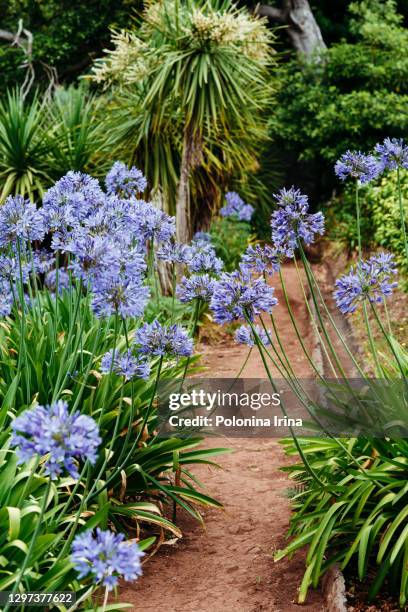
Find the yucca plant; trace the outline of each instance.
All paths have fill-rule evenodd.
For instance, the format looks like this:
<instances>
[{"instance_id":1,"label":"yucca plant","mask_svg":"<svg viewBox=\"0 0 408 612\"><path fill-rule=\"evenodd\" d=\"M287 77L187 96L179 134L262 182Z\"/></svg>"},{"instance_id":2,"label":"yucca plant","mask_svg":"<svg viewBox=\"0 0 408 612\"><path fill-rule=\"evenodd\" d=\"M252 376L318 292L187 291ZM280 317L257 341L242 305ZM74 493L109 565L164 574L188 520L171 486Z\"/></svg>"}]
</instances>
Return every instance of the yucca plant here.
<instances>
[{"instance_id":1,"label":"yucca plant","mask_svg":"<svg viewBox=\"0 0 408 612\"><path fill-rule=\"evenodd\" d=\"M25 100L20 90L8 91L4 100L0 100L0 202L4 200L9 194L19 194L33 198L42 194L45 188L51 182L47 160L46 128L47 124L44 106L36 95L30 100Z\"/></svg>"},{"instance_id":2,"label":"yucca plant","mask_svg":"<svg viewBox=\"0 0 408 612\"><path fill-rule=\"evenodd\" d=\"M106 129L98 114L100 104L95 96L86 91L85 87L70 86L66 88L60 87L55 91L47 109L50 128L47 135L48 152L48 162L51 173L56 179L70 170L89 172L97 171L97 176L103 176L107 169L106 157L103 153L108 134Z\"/></svg>"},{"instance_id":3,"label":"yucca plant","mask_svg":"<svg viewBox=\"0 0 408 612\"><path fill-rule=\"evenodd\" d=\"M154 187L161 188L168 207L176 206L178 239L185 242L189 239L192 222L192 203L197 200L208 218L208 206L220 200L220 191L232 175L241 176L257 170L259 146L267 137L266 113L271 101L271 84L269 68L273 62L271 43L273 38L264 21L251 15L244 9L239 9L228 0L186 1L173 0L167 3L148 1L139 30L114 35L115 49L96 62L93 78L106 86L113 83L112 94L118 110L113 125L124 125L127 143L133 137L134 151L143 158L143 168L154 168L155 176ZM202 218L203 212L197 207L197 218ZM133 93L127 100L127 90ZM131 100L136 100L132 111Z\"/></svg>"}]
</instances>

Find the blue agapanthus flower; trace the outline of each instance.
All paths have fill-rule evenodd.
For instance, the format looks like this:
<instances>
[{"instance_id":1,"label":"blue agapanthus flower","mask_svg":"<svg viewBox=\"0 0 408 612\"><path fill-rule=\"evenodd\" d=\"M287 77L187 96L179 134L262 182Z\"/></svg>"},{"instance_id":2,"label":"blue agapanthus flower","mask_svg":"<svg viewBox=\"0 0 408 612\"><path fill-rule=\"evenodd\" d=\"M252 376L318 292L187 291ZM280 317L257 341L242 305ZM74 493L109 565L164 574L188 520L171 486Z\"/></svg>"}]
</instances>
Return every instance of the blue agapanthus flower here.
<instances>
[{"instance_id":1,"label":"blue agapanthus flower","mask_svg":"<svg viewBox=\"0 0 408 612\"><path fill-rule=\"evenodd\" d=\"M71 240L70 244L66 246L66 251L73 255L71 266L74 276L86 282L94 279L96 275L110 272L114 275L118 274L120 265L119 263L121 255L119 248L115 246L112 240L106 236L93 236L83 232L78 232L78 235Z\"/></svg>"},{"instance_id":2,"label":"blue agapanthus flower","mask_svg":"<svg viewBox=\"0 0 408 612\"><path fill-rule=\"evenodd\" d=\"M145 241L155 240L158 242L168 242L174 237L176 229L175 224L175 218L168 215L151 204L137 200L132 210L132 216L133 230L136 236Z\"/></svg>"},{"instance_id":3,"label":"blue agapanthus flower","mask_svg":"<svg viewBox=\"0 0 408 612\"><path fill-rule=\"evenodd\" d=\"M119 579L123 578L128 581L133 581L142 575L141 559L144 555L135 542L124 541L124 535L102 530L97 527L95 536L91 529L79 534L73 540L71 552L71 561L80 579L91 578L96 584L106 587L110 590L117 586Z\"/></svg>"},{"instance_id":4,"label":"blue agapanthus flower","mask_svg":"<svg viewBox=\"0 0 408 612\"><path fill-rule=\"evenodd\" d=\"M220 211L221 216L235 218L242 221L250 221L254 212L254 208L250 205L245 203L239 195L235 192L227 192L225 196L226 204Z\"/></svg>"},{"instance_id":5,"label":"blue agapanthus flower","mask_svg":"<svg viewBox=\"0 0 408 612\"><path fill-rule=\"evenodd\" d=\"M252 347L256 344L255 336L252 330L249 326L243 325L237 329L235 333L235 341L239 344L245 344ZM262 327L255 325L255 332L261 342L265 346L270 345L268 335Z\"/></svg>"},{"instance_id":6,"label":"blue agapanthus flower","mask_svg":"<svg viewBox=\"0 0 408 612\"><path fill-rule=\"evenodd\" d=\"M11 425L12 429L11 446L17 447L18 462L23 463L29 461L36 456L46 456L45 471L53 479L57 478L64 469L74 478L78 478L77 460L89 461L94 465L97 457L97 449L101 442L97 425L91 417L82 414L78 411L70 414L68 410L68 404L60 400L49 406L45 407L40 405L25 411L13 421Z\"/></svg>"},{"instance_id":7,"label":"blue agapanthus flower","mask_svg":"<svg viewBox=\"0 0 408 612\"><path fill-rule=\"evenodd\" d=\"M190 247L184 244L179 243L175 242L165 242L160 247L157 252L157 258L171 264L187 264L189 260L190 256Z\"/></svg>"},{"instance_id":8,"label":"blue agapanthus flower","mask_svg":"<svg viewBox=\"0 0 408 612\"><path fill-rule=\"evenodd\" d=\"M295 249L298 245L298 241L302 241L307 245L313 243L316 234L324 234L324 217L321 212L315 213L309 213L308 197L293 187L288 190L282 189L275 197L279 206L273 213L271 217L272 238L276 252L280 255L285 255L293 258Z\"/></svg>"},{"instance_id":9,"label":"blue agapanthus flower","mask_svg":"<svg viewBox=\"0 0 408 612\"><path fill-rule=\"evenodd\" d=\"M182 303L188 303L195 299L200 299L205 302L209 302L212 296L215 284L215 280L207 274L197 274L195 275L191 275L189 278L183 277L180 283L177 287L177 296Z\"/></svg>"},{"instance_id":10,"label":"blue agapanthus flower","mask_svg":"<svg viewBox=\"0 0 408 612\"><path fill-rule=\"evenodd\" d=\"M47 229L51 231L55 231L66 230L75 227L90 214L98 209L103 203L106 196L100 187L99 182L95 179L88 175L80 172L70 171L60 179L44 194L43 201L42 213Z\"/></svg>"},{"instance_id":11,"label":"blue agapanthus flower","mask_svg":"<svg viewBox=\"0 0 408 612\"><path fill-rule=\"evenodd\" d=\"M189 251L189 256L187 265L190 272L197 273L208 273L219 274L224 266L223 262L216 254L214 248L210 245L204 245L200 246L192 245Z\"/></svg>"},{"instance_id":12,"label":"blue agapanthus flower","mask_svg":"<svg viewBox=\"0 0 408 612\"><path fill-rule=\"evenodd\" d=\"M242 269L229 273L223 273L220 278L215 284L212 298L210 303L210 307L213 313L214 319L217 323L226 323L247 317L252 321L257 313L266 312L270 313L272 309L278 302L274 295L274 289L266 284L263 278L255 278L247 271Z\"/></svg>"},{"instance_id":13,"label":"blue agapanthus flower","mask_svg":"<svg viewBox=\"0 0 408 612\"><path fill-rule=\"evenodd\" d=\"M135 344L139 353L143 355L159 356L164 357L188 357L192 355L193 351L193 341L184 329L177 325L162 326L159 321L155 320L151 324L147 323L141 326L137 331L135 335Z\"/></svg>"},{"instance_id":14,"label":"blue agapanthus flower","mask_svg":"<svg viewBox=\"0 0 408 612\"><path fill-rule=\"evenodd\" d=\"M197 231L194 235L192 240L192 244L199 246L206 245L204 244L209 244L212 242L212 238L210 233L202 231Z\"/></svg>"},{"instance_id":15,"label":"blue agapanthus flower","mask_svg":"<svg viewBox=\"0 0 408 612\"><path fill-rule=\"evenodd\" d=\"M358 180L363 184L370 182L378 176L381 170L381 167L376 158L372 154L366 155L359 151L353 151L347 150L335 164L335 173L339 179L343 181L350 177Z\"/></svg>"},{"instance_id":16,"label":"blue agapanthus flower","mask_svg":"<svg viewBox=\"0 0 408 612\"><path fill-rule=\"evenodd\" d=\"M143 313L149 298L149 288L143 284L141 279L137 277L132 278L120 273L114 275L109 269L106 274L98 274L93 281L92 290L92 308L95 314L99 318L108 317L114 314L119 314L122 318L135 317L140 317Z\"/></svg>"},{"instance_id":17,"label":"blue agapanthus flower","mask_svg":"<svg viewBox=\"0 0 408 612\"><path fill-rule=\"evenodd\" d=\"M112 349L103 356L101 362L101 372L105 374L110 373L111 371L120 376L123 376L126 381L136 378L148 379L150 374L150 366L146 359L141 357L140 355L135 356L130 349L122 352L116 349Z\"/></svg>"},{"instance_id":18,"label":"blue agapanthus flower","mask_svg":"<svg viewBox=\"0 0 408 612\"><path fill-rule=\"evenodd\" d=\"M378 143L375 147L375 152L379 154L381 164L383 169L389 169L394 170L398 168L398 167L408 169L408 147L402 138L385 138L382 144Z\"/></svg>"},{"instance_id":19,"label":"blue agapanthus flower","mask_svg":"<svg viewBox=\"0 0 408 612\"><path fill-rule=\"evenodd\" d=\"M279 271L280 266L279 257L275 249L267 245L263 247L259 244L248 246L241 259L241 267L261 274L265 273L270 274Z\"/></svg>"},{"instance_id":20,"label":"blue agapanthus flower","mask_svg":"<svg viewBox=\"0 0 408 612\"><path fill-rule=\"evenodd\" d=\"M24 241L43 240L45 233L45 228L41 213L37 209L35 205L29 200L19 196L9 196L0 208L0 246L4 247L11 244L15 244L17 240Z\"/></svg>"},{"instance_id":21,"label":"blue agapanthus flower","mask_svg":"<svg viewBox=\"0 0 408 612\"><path fill-rule=\"evenodd\" d=\"M116 194L128 198L144 192L147 186L147 181L142 172L133 165L130 169L124 162L116 161L107 175L105 182L108 194Z\"/></svg>"},{"instance_id":22,"label":"blue agapanthus flower","mask_svg":"<svg viewBox=\"0 0 408 612\"><path fill-rule=\"evenodd\" d=\"M349 272L336 280L335 285L334 297L338 307L343 314L352 313L356 310L360 303L366 300L372 303L380 303L390 296L398 283L392 279L397 273L397 269L392 254L382 253L373 256L369 259L351 267Z\"/></svg>"}]
</instances>

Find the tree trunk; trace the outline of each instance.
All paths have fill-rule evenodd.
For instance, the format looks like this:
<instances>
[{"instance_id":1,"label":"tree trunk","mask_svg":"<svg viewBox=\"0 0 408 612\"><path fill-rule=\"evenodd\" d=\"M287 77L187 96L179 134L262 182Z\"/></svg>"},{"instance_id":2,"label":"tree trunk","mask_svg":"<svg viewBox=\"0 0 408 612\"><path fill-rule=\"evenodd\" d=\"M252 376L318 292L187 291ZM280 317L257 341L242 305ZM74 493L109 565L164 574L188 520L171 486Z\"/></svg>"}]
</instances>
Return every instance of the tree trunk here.
<instances>
[{"instance_id":1,"label":"tree trunk","mask_svg":"<svg viewBox=\"0 0 408 612\"><path fill-rule=\"evenodd\" d=\"M286 25L288 35L293 45L297 52L307 57L310 57L326 48L320 29L315 19L308 0L283 0L283 5L281 9L264 5L258 5L256 9L256 13L261 16L266 16L273 20Z\"/></svg>"},{"instance_id":2,"label":"tree trunk","mask_svg":"<svg viewBox=\"0 0 408 612\"><path fill-rule=\"evenodd\" d=\"M178 189L178 193L176 207L176 237L179 242L183 243L187 243L191 238L190 209L190 190L189 185L190 173L192 168L193 154L194 149L193 134L191 128L186 127L183 142L183 147L180 171L180 177Z\"/></svg>"}]
</instances>

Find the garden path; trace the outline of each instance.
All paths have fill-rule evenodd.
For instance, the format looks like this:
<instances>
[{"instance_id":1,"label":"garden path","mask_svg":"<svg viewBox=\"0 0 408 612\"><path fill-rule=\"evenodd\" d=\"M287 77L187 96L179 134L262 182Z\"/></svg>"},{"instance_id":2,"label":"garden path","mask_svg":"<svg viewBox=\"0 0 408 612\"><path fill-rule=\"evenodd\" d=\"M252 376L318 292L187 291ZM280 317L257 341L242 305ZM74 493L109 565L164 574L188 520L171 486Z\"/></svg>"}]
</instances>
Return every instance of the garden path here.
<instances>
[{"instance_id":1,"label":"garden path","mask_svg":"<svg viewBox=\"0 0 408 612\"><path fill-rule=\"evenodd\" d=\"M300 606L295 603L304 568L302 553L274 564L273 553L285 545L290 513L290 502L286 492L291 484L279 468L290 463L276 439L233 439L206 440L206 446L228 446L235 452L220 456L219 461L223 469L196 467L194 472L205 485L207 493L224 503L225 511L209 510L204 511L205 528L180 515L184 537L173 546L163 545L155 557L145 565L143 577L137 582L124 584L120 592L120 601L132 602L134 611L158 612L318 612L323 609L323 597L320 591L311 591L306 605ZM224 337L215 344L202 341L199 349L203 354L202 363L213 377L234 377L241 367L247 353L247 347L236 345L230 337ZM307 361L301 351L283 302L282 292L277 287L276 294L280 302L275 311L277 322L287 350L298 376L307 376L309 372ZM295 270L290 264L283 268L288 291L294 313L306 345L313 350L313 339ZM256 351L253 351L242 376L249 377L265 377L261 360Z\"/></svg>"}]
</instances>

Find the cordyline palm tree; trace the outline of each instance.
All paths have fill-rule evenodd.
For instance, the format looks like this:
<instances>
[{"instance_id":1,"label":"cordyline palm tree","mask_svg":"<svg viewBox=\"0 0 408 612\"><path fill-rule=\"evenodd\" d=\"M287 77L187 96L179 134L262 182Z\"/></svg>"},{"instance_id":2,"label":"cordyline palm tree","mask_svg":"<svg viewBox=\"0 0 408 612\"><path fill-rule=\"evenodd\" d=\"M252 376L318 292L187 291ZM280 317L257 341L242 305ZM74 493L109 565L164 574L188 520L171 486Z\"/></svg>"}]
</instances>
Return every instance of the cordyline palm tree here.
<instances>
[{"instance_id":1,"label":"cordyline palm tree","mask_svg":"<svg viewBox=\"0 0 408 612\"><path fill-rule=\"evenodd\" d=\"M137 32L116 35L116 49L95 65L93 78L98 81L116 80L116 92L113 96L119 110L116 126L122 122L122 135L127 143L133 140L137 158L142 153L143 167L151 167L153 158L155 167L164 165L165 170L158 169L153 184L165 191L165 198L171 201L172 195L162 187L176 188L177 239L187 242L191 234L190 193L200 201L206 189L216 194L216 181L225 182L226 177L255 170L261 141L266 140L266 111L271 101L270 66L273 60L271 36L263 20L250 16L246 10L239 10L227 0L148 1L141 25ZM124 117L125 108L129 111L129 91L135 104L133 116Z\"/></svg>"}]
</instances>

